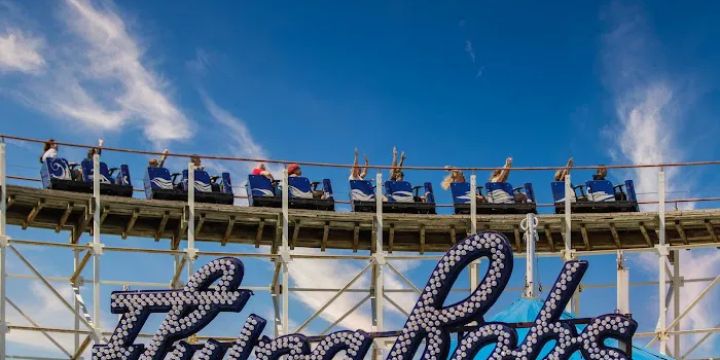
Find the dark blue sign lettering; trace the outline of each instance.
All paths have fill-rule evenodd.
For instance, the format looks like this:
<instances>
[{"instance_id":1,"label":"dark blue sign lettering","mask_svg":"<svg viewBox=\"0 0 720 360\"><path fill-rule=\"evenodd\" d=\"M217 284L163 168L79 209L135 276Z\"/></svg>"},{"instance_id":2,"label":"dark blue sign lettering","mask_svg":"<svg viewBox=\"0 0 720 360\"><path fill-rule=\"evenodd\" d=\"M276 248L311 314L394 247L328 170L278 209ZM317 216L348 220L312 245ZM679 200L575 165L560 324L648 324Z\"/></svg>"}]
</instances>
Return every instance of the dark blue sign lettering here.
<instances>
[{"instance_id":1,"label":"dark blue sign lettering","mask_svg":"<svg viewBox=\"0 0 720 360\"><path fill-rule=\"evenodd\" d=\"M483 317L496 301L509 281L513 265L512 250L507 239L501 233L487 232L471 236L460 242L444 255L433 271L428 282L388 355L388 360L409 360L414 358L421 344L425 340L422 358L428 360L465 360L474 358L483 346L495 344L490 359L536 359L546 344L554 340L555 344L548 358L567 359L578 350L586 359L630 359L629 354L605 344L607 338L629 343L638 324L626 315L608 314L594 318L579 333L575 324L567 320L560 320L560 316L579 284L588 266L586 261L566 262L534 323L523 340L518 345L518 336L513 324L485 322ZM291 334L272 339L261 335L267 321L253 314L248 317L234 342L222 343L212 339L200 345L192 345L182 340L206 327L221 312L240 312L253 293L240 288L243 272L243 262L234 258L219 258L205 265L194 274L183 289L167 291L134 291L114 292L111 297L111 311L122 316L107 343L93 348L93 359L161 360L166 359L245 360L252 354L259 360L276 360L284 356L290 360L329 360L341 353L353 360L363 359L371 346L373 335L360 330L335 332L324 337L313 348L305 335ZM453 284L467 264L484 257L489 262L488 269L478 287L466 298L454 304L443 306ZM148 344L134 343L150 313L165 313L166 317ZM463 329L455 351L450 355L450 335L458 329ZM478 325L472 328L463 328L474 321Z\"/></svg>"}]
</instances>

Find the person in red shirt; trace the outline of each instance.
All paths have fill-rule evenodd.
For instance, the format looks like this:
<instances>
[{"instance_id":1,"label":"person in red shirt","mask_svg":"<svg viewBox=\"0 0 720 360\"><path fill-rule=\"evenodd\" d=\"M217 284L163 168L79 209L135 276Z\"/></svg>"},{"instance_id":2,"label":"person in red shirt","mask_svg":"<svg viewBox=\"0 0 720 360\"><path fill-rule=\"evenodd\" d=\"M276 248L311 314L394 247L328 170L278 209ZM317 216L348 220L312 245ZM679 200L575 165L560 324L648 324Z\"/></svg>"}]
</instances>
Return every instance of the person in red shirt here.
<instances>
[{"instance_id":1,"label":"person in red shirt","mask_svg":"<svg viewBox=\"0 0 720 360\"><path fill-rule=\"evenodd\" d=\"M266 167L265 163L260 162L262 163L258 163L258 164L251 172L252 175L260 175L264 176L270 180L270 181L274 181L273 175L266 169Z\"/></svg>"}]
</instances>

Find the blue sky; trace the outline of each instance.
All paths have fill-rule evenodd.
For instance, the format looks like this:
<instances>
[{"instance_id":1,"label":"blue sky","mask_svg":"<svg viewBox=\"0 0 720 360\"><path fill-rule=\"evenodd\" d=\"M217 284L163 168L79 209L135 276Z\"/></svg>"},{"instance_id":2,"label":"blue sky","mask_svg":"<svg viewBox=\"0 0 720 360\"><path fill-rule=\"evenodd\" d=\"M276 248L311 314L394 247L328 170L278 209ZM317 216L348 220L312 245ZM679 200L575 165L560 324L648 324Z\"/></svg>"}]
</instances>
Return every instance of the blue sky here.
<instances>
[{"instance_id":1,"label":"blue sky","mask_svg":"<svg viewBox=\"0 0 720 360\"><path fill-rule=\"evenodd\" d=\"M0 2L0 133L93 144L101 136L109 146L271 158L349 163L355 146L374 163L388 164L393 144L408 153L408 165L497 166L510 154L516 165L561 165L572 155L578 164L621 163L718 159L720 149L714 140L718 135L720 30L716 24L717 2L697 2L690 6L674 2L528 3L517 4L462 2L441 5L427 2L301 3L291 2L100 2L68 1ZM670 197L717 196L720 177L713 167L669 172ZM38 147L9 143L8 171L14 175L37 176ZM643 331L654 328L654 287L632 293ZM656 190L655 169L633 172L611 171L611 180L634 179L639 191L651 200ZM540 202L549 202L549 172L513 172L511 183L533 182ZM331 177L340 199L347 194L346 171L307 167L304 173L312 178ZM597 290L597 296L588 296L587 316L613 310L614 292ZM604 269L613 266L614 258L596 257L586 278L596 282L615 282ZM694 275L717 274L715 253L691 252L683 255L689 261L704 261ZM451 199L438 186L443 173L406 172L410 182L433 181L439 202ZM633 279L652 278L656 267L652 256L634 258ZM129 162L137 185L143 176L138 172L147 158L105 153L107 162ZM210 167L232 170L236 186L241 184L249 165L213 162ZM414 282L424 283L430 264L407 265ZM557 260L542 260L548 284L560 269ZM246 271L246 283L264 284L268 270L256 271ZM58 239L58 235L12 229L15 236ZM162 280L169 266L139 259ZM295 298L298 309L311 313L315 299ZM47 263L48 272L67 273L67 264ZM697 315L693 325L714 326L713 320ZM68 158L78 158L82 151L65 148L60 151ZM346 270L359 270L358 264L331 264ZM123 242L110 238L105 242L125 245L138 239ZM258 305L258 313L267 317L270 311ZM586 178L590 173L577 171L575 177ZM170 161L170 167L180 167L180 161ZM523 275L516 270L517 286ZM38 252L38 260L51 256ZM488 175L477 173L481 182Z\"/></svg>"}]
</instances>

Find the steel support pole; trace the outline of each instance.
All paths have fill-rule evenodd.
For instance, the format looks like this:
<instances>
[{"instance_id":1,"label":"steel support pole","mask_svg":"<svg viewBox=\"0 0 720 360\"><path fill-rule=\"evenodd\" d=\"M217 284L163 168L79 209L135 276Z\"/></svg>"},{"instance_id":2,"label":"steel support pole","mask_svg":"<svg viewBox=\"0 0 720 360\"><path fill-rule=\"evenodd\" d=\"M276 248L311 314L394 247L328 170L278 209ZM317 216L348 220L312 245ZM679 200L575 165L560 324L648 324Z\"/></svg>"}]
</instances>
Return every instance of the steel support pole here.
<instances>
[{"instance_id":1,"label":"steel support pole","mask_svg":"<svg viewBox=\"0 0 720 360\"><path fill-rule=\"evenodd\" d=\"M383 221L383 214L382 173L378 172L376 176L375 199L376 203L375 224L375 238L371 240L375 241L375 253L373 254L371 296L373 330L377 332L384 332L384 304L385 300L384 285L384 273L383 268L385 264L383 230L384 226ZM376 341L374 349L374 359L378 360L383 358L383 347L382 343Z\"/></svg>"},{"instance_id":2,"label":"steel support pole","mask_svg":"<svg viewBox=\"0 0 720 360\"><path fill-rule=\"evenodd\" d=\"M629 270L625 267L623 251L618 249L616 257L616 273L617 277L616 292L616 313L621 314L630 314L629 289ZM619 348L627 354L631 354L632 350L632 343L628 343L619 341Z\"/></svg>"},{"instance_id":3,"label":"steel support pole","mask_svg":"<svg viewBox=\"0 0 720 360\"><path fill-rule=\"evenodd\" d=\"M74 343L73 352L77 352L77 351L80 346L80 332L79 334L80 326L80 322L79 318L80 310L80 306L79 301L77 296L73 297L74 310L75 314L74 319L74 331L75 329L74 338ZM80 257L79 259L80 250L76 249L73 249L73 274L78 270L80 263ZM78 277L77 283L80 283L80 279ZM79 284L74 284L77 285L79 289Z\"/></svg>"},{"instance_id":4,"label":"steel support pole","mask_svg":"<svg viewBox=\"0 0 720 360\"><path fill-rule=\"evenodd\" d=\"M470 176L470 231L471 235L477 234L477 192L476 175L474 174ZM479 260L476 260L470 263L469 270L469 277L470 293L472 293L477 287L479 283Z\"/></svg>"},{"instance_id":5,"label":"steel support pole","mask_svg":"<svg viewBox=\"0 0 720 360\"><path fill-rule=\"evenodd\" d=\"M187 200L188 204L187 245L185 249L187 275L188 279L192 276L193 268L193 263L197 256L198 249L195 246L195 174L196 166L191 160L188 164Z\"/></svg>"},{"instance_id":6,"label":"steel support pole","mask_svg":"<svg viewBox=\"0 0 720 360\"><path fill-rule=\"evenodd\" d=\"M521 227L525 232L524 236L526 241L526 267L524 291L524 297L531 299L536 297L535 288L534 268L535 254L535 246L537 239L536 227L539 221L534 213L528 213L523 221L521 221Z\"/></svg>"},{"instance_id":7,"label":"steel support pole","mask_svg":"<svg viewBox=\"0 0 720 360\"><path fill-rule=\"evenodd\" d=\"M571 224L572 216L571 209L572 201L575 196L573 188L572 189L571 175L568 173L565 178L564 215L564 249L562 253L563 259L565 261L569 261L574 260L575 256L574 251L572 248L572 222ZM579 290L576 290L567 306L566 310L571 312L577 315L579 312Z\"/></svg>"},{"instance_id":8,"label":"steel support pole","mask_svg":"<svg viewBox=\"0 0 720 360\"><path fill-rule=\"evenodd\" d=\"M666 331L667 317L667 307L666 303L667 291L667 277L666 266L669 253L668 247L666 243L666 225L665 208L666 190L664 169L661 168L658 174L658 208L659 228L658 232L659 244L657 247L658 255L658 280L659 284L658 291L658 322L656 328L656 335L659 340L660 353L667 356L667 336Z\"/></svg>"},{"instance_id":9,"label":"steel support pole","mask_svg":"<svg viewBox=\"0 0 720 360\"><path fill-rule=\"evenodd\" d=\"M97 341L101 341L102 337L102 323L101 319L102 315L101 307L101 278L100 257L102 254L103 245L101 241L101 214L100 181L101 177L100 168L100 155L96 152L93 156L93 234L91 247L93 252L93 324L95 329Z\"/></svg>"},{"instance_id":10,"label":"steel support pole","mask_svg":"<svg viewBox=\"0 0 720 360\"><path fill-rule=\"evenodd\" d=\"M7 209L7 185L6 162L6 145L3 140L0 144L0 360L4 360L6 355L6 335L8 328L6 313L6 252L9 239L7 235L6 223Z\"/></svg>"},{"instance_id":11,"label":"steel support pole","mask_svg":"<svg viewBox=\"0 0 720 360\"><path fill-rule=\"evenodd\" d=\"M283 170L282 185L282 226L280 260L282 263L282 284L281 291L282 301L281 318L282 334L285 335L289 334L289 270L288 266L290 261L289 244L289 190L288 173L287 168Z\"/></svg>"},{"instance_id":12,"label":"steel support pole","mask_svg":"<svg viewBox=\"0 0 720 360\"><path fill-rule=\"evenodd\" d=\"M673 344L674 358L679 359L681 354L681 335L677 331L680 331L680 308L682 280L680 276L680 250L673 250L673 270L672 274L673 298L673 316L675 324L673 328L676 332L673 336Z\"/></svg>"}]
</instances>

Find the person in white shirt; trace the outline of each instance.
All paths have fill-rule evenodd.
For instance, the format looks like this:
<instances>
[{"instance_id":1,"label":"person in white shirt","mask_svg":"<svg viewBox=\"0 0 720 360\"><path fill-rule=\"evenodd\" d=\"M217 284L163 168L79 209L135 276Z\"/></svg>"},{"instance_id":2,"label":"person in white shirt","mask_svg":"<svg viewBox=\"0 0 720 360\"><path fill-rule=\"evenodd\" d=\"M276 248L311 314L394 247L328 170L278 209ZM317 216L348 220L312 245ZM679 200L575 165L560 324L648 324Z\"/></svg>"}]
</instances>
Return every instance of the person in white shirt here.
<instances>
[{"instance_id":1,"label":"person in white shirt","mask_svg":"<svg viewBox=\"0 0 720 360\"><path fill-rule=\"evenodd\" d=\"M355 148L354 157L353 168L352 166L350 177L349 175L349 180L364 180L367 175L369 166L369 162L367 156L364 156L365 165L361 168L358 161L359 153L357 148Z\"/></svg>"},{"instance_id":2,"label":"person in white shirt","mask_svg":"<svg viewBox=\"0 0 720 360\"><path fill-rule=\"evenodd\" d=\"M50 158L54 158L58 157L58 146L54 139L50 139L44 143L43 153L41 156L40 161L41 163L45 163L46 159Z\"/></svg>"}]
</instances>

